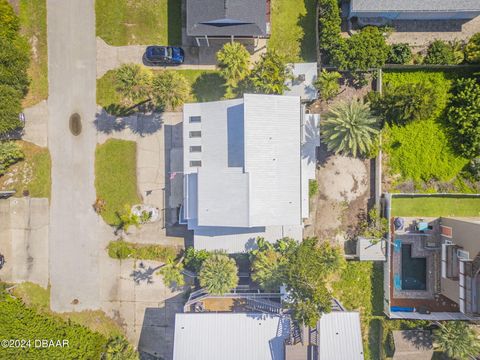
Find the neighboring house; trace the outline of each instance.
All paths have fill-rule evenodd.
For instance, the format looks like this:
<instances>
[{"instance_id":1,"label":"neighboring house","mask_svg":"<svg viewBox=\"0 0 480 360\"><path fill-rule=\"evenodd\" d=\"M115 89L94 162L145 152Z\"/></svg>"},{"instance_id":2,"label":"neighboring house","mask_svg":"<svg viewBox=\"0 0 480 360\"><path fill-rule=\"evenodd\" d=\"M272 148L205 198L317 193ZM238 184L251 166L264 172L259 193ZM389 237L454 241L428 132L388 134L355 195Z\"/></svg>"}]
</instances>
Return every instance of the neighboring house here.
<instances>
[{"instance_id":1,"label":"neighboring house","mask_svg":"<svg viewBox=\"0 0 480 360\"><path fill-rule=\"evenodd\" d=\"M206 45L209 45L208 38L228 38L232 40L242 38L267 38L270 34L270 0L186 0L186 31L188 36L195 37L199 46L205 41Z\"/></svg>"},{"instance_id":2,"label":"neighboring house","mask_svg":"<svg viewBox=\"0 0 480 360\"><path fill-rule=\"evenodd\" d=\"M378 25L385 24L393 20L469 20L474 18L480 14L480 1L476 0L460 0L456 1L448 0L424 0L420 1L408 0L351 0L349 18L357 18L359 23L363 25Z\"/></svg>"},{"instance_id":3,"label":"neighboring house","mask_svg":"<svg viewBox=\"0 0 480 360\"><path fill-rule=\"evenodd\" d=\"M317 74L318 70L317 63L294 63L288 65L292 72L292 77L287 80L285 84L289 90L284 91L284 95L295 96L300 96L301 100L306 102L313 101L317 99L317 90L315 86L315 83L317 79Z\"/></svg>"},{"instance_id":4,"label":"neighboring house","mask_svg":"<svg viewBox=\"0 0 480 360\"><path fill-rule=\"evenodd\" d=\"M224 295L210 295L202 289L192 293L184 309L185 313L177 313L175 321L174 352L173 360L188 360L192 359L205 360L318 360L364 360L359 312L346 312L338 301L332 300L332 312L322 316L316 327L312 328L300 326L292 320L289 313L283 308L279 293L270 293L246 292L243 288Z\"/></svg>"},{"instance_id":5,"label":"neighboring house","mask_svg":"<svg viewBox=\"0 0 480 360\"><path fill-rule=\"evenodd\" d=\"M249 251L254 248L256 239L260 236L272 242L286 236L300 241L303 236L303 219L309 216L308 182L315 178L316 160L316 148L319 144L318 115L306 114L299 97L289 96L245 94L242 99L190 104L185 104L183 116L184 160L184 199L180 214L180 223L188 224L188 229L194 232L194 248L210 250L222 249L230 253Z\"/></svg>"},{"instance_id":6,"label":"neighboring house","mask_svg":"<svg viewBox=\"0 0 480 360\"><path fill-rule=\"evenodd\" d=\"M400 318L434 320L480 320L480 218L450 218L444 217L436 218L398 217L390 219L392 223L388 241L384 280L385 284L385 313L391 318ZM390 203L395 202L395 197L402 197L403 195L387 195L387 217L390 217Z\"/></svg>"},{"instance_id":7,"label":"neighboring house","mask_svg":"<svg viewBox=\"0 0 480 360\"><path fill-rule=\"evenodd\" d=\"M392 332L394 343L394 353L393 360L431 360L434 354L432 333L428 330L397 330Z\"/></svg>"}]
</instances>

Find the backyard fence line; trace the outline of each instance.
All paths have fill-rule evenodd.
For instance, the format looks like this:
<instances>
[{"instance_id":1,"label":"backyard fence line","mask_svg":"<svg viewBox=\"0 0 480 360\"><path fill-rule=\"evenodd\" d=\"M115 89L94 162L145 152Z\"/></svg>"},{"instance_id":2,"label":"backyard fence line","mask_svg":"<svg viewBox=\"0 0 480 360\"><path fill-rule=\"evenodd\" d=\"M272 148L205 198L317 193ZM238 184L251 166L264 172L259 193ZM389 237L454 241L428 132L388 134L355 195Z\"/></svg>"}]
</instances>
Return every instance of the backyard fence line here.
<instances>
[{"instance_id":1,"label":"backyard fence line","mask_svg":"<svg viewBox=\"0 0 480 360\"><path fill-rule=\"evenodd\" d=\"M464 198L480 198L480 194L474 193L469 194L465 193L389 193L391 194L386 194L391 196L391 198L397 197L398 198L419 197L446 197L459 198L457 197Z\"/></svg>"}]
</instances>

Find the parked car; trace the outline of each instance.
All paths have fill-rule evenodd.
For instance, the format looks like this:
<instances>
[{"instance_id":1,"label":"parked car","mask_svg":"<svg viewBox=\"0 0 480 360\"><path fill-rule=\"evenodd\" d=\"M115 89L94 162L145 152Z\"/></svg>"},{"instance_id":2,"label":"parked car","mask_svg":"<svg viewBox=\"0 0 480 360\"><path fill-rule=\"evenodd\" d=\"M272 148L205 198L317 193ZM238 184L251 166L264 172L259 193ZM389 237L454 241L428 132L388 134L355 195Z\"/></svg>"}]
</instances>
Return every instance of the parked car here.
<instances>
[{"instance_id":1,"label":"parked car","mask_svg":"<svg viewBox=\"0 0 480 360\"><path fill-rule=\"evenodd\" d=\"M145 58L148 64L155 65L181 65L184 61L184 53L183 49L179 47L165 46L147 46L145 54Z\"/></svg>"}]
</instances>

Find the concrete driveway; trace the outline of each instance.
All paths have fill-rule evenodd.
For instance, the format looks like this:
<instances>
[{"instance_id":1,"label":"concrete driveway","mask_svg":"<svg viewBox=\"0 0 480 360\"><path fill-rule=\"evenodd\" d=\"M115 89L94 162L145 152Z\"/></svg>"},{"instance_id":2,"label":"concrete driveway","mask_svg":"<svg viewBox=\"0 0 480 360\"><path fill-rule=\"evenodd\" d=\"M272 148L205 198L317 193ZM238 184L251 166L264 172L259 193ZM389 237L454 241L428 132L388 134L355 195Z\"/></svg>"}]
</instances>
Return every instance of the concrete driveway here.
<instances>
[{"instance_id":1,"label":"concrete driveway","mask_svg":"<svg viewBox=\"0 0 480 360\"><path fill-rule=\"evenodd\" d=\"M52 193L51 198L49 244L51 296L51 308L55 311L79 311L85 309L97 309L101 306L100 297L99 263L98 254L105 245L101 243L107 238L110 231L95 214L92 207L96 197L94 186L94 154L96 143L96 130L93 125L96 109L96 48L94 0L47 0L49 79L49 92L48 107L49 111L48 136L48 143L52 159ZM78 113L82 120L82 133L76 137L69 130L69 119L72 113Z\"/></svg>"}]
</instances>

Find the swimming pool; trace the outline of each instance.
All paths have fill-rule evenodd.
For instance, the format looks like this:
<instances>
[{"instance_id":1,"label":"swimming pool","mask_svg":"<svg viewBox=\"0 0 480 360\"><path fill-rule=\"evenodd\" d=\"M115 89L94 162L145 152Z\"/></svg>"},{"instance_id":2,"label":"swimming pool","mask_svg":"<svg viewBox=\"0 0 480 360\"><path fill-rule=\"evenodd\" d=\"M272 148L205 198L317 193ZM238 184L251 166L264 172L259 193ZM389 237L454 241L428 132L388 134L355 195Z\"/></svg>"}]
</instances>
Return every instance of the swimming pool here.
<instances>
[{"instance_id":1,"label":"swimming pool","mask_svg":"<svg viewBox=\"0 0 480 360\"><path fill-rule=\"evenodd\" d=\"M402 244L402 258L402 290L426 290L426 258L413 258L411 254L412 248L412 244Z\"/></svg>"}]
</instances>

